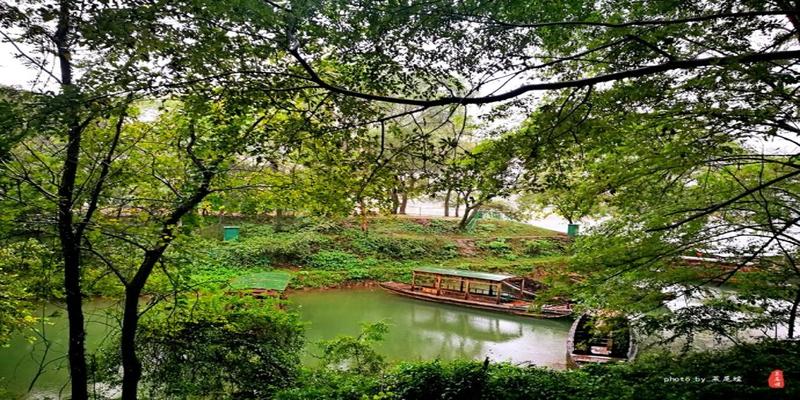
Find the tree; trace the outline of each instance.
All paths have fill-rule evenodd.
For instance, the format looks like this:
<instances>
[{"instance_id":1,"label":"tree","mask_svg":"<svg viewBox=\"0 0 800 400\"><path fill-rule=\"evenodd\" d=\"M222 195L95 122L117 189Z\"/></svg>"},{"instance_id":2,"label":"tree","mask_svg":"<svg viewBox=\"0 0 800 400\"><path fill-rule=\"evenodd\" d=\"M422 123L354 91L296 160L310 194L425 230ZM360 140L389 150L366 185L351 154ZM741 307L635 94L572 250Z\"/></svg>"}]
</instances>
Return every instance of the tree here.
<instances>
[{"instance_id":1,"label":"tree","mask_svg":"<svg viewBox=\"0 0 800 400\"><path fill-rule=\"evenodd\" d=\"M338 369L365 376L377 374L385 367L385 360L373 347L374 343L383 340L384 335L388 332L389 327L386 322L362 323L361 332L357 337L347 336L340 336L334 339L319 342L318 346L322 352L321 359L322 366L326 368Z\"/></svg>"},{"instance_id":2,"label":"tree","mask_svg":"<svg viewBox=\"0 0 800 400\"><path fill-rule=\"evenodd\" d=\"M86 40L87 32L107 8L97 4L90 13L81 13L77 5L69 1L55 3L37 4L31 6L4 4L1 8L3 37L19 48L16 41L35 48L38 54L20 53L31 66L48 75L58 86L58 94L50 94L40 97L44 105L39 110L48 112L33 129L46 127L51 132L59 131L64 138L63 166L58 173L58 182L54 191L45 190L27 176L27 181L45 197L56 204L58 232L63 260L65 294L70 325L68 357L72 382L72 399L84 399L88 398L84 321L82 309L81 264L82 250L81 239L97 204L90 201L87 213L76 218L76 209L83 205L77 197L81 189L76 183L84 131L99 114L124 107L119 99L88 100L125 86L130 76L130 64L118 64L121 54L97 49L105 60L102 64L113 68L96 68L92 73L75 80L75 63L85 62L89 70L98 65L74 52L78 47L91 46ZM53 73L47 63L46 54L54 54L58 71ZM100 74L113 83L104 87L94 80ZM15 40L6 32L11 27L21 32ZM135 55L125 61L134 62L139 61ZM107 177L101 175L100 183Z\"/></svg>"},{"instance_id":3,"label":"tree","mask_svg":"<svg viewBox=\"0 0 800 400\"><path fill-rule=\"evenodd\" d=\"M152 302L163 300L165 295L158 286L144 290L154 270L159 267L169 280L175 279L164 265L163 256L182 231L181 224L208 195L219 191L236 189L225 180L228 171L238 168L237 159L252 143L262 143L270 128L281 130L274 120L280 112L255 110L248 106L241 107L232 99L225 103L210 103L200 97L169 101L162 108L159 116L151 121L137 120L135 107L129 107L113 119L96 121L82 130L83 144L80 149L87 157L77 165L76 181L80 183L80 199L86 199L82 207L76 207L86 224L81 233L80 250L86 253L80 258L84 275L91 268L102 268L117 279L124 295L120 351L124 374L122 382L126 396L135 397L142 366L135 353L138 321L142 311L139 307L142 295L149 294ZM10 179L39 188L39 192L49 192L56 183L47 180L51 165L56 164L61 146L59 139L44 132L31 137L11 151L12 161L5 166ZM47 221L38 221L39 229L47 230ZM169 286L165 291L168 296L178 289Z\"/></svg>"},{"instance_id":4,"label":"tree","mask_svg":"<svg viewBox=\"0 0 800 400\"><path fill-rule=\"evenodd\" d=\"M593 90L585 90L583 96L573 91L564 96L555 98L545 104L526 121L520 129L512 134L515 140L523 151L520 156L524 161L525 170L525 191L518 201L522 208L555 213L572 224L589 215L599 215L603 207L603 200L609 189L607 179L598 174L592 175L590 171L591 160L605 156L610 147L593 148L583 144L587 136L602 136L594 130L603 129L598 121L586 119L591 108L589 100Z\"/></svg>"},{"instance_id":5,"label":"tree","mask_svg":"<svg viewBox=\"0 0 800 400\"><path fill-rule=\"evenodd\" d=\"M601 193L612 218L578 243L575 268L588 279L580 283L586 306L614 308L636 313L649 313L673 295L708 297L704 303L666 314L649 315L647 328L659 331L665 327L677 337L691 337L698 330L709 330L736 341L735 333L744 329L771 329L781 324L787 325L787 336L795 336L798 302L795 261L797 242L789 232L797 225L796 206L797 190L795 156L781 152L766 153L753 147L754 138L792 139L785 133L794 123L786 117L795 106L782 88L769 93L761 90L759 81L785 81L787 72L783 67L762 69L759 74L734 69L717 71L717 77L699 76L691 79L655 78L630 84L619 84L595 95L591 105L576 100L559 109L576 109L576 116L562 127L587 162L575 165L574 171L599 190L572 194L594 197ZM739 294L731 299L711 296L705 284L732 280L738 282ZM698 253L723 256L724 262L688 266L680 257ZM717 104L709 106L698 93L714 94ZM663 99L663 89L671 85L676 94L668 100Z\"/></svg>"},{"instance_id":6,"label":"tree","mask_svg":"<svg viewBox=\"0 0 800 400\"><path fill-rule=\"evenodd\" d=\"M298 372L299 354L302 349L302 330L296 315L279 311L277 301L247 297L232 297L221 294L205 294L196 298L181 296L173 303L161 303L145 317L138 332L137 351L143 362L142 384L150 397L206 397L261 398L272 395L276 389L285 388L294 381ZM101 362L106 380L114 383L121 362L118 348L107 348Z\"/></svg>"},{"instance_id":7,"label":"tree","mask_svg":"<svg viewBox=\"0 0 800 400\"><path fill-rule=\"evenodd\" d=\"M712 66L759 63L797 59L797 51L779 49L791 33L785 35L786 23L775 17L786 17L793 25L798 11L786 3L755 6L744 0L710 4L687 2L633 6L626 2L608 2L597 8L595 3L573 2L562 7L549 7L547 3L516 2L501 5L489 2L472 1L463 3L428 3L409 6L370 2L354 5L334 2L322 4L266 3L256 18L241 20L226 10L228 19L218 23L219 28L234 31L237 26L252 24L268 29L274 36L251 34L253 46L270 45L273 39L285 41L285 51L301 70L299 79L335 95L425 108L453 104L487 104L512 99L530 92L594 86L603 83L660 74L669 71L689 71ZM541 83L524 83L512 89L493 91L486 95L475 95L487 84L498 81L501 88L521 78L533 81L537 78L551 78ZM769 33L763 49L754 49L745 39L759 29ZM317 43L337 37L338 51L319 54ZM269 27L260 20L265 13L288 22ZM350 73L340 75L325 69L331 63ZM722 49L724 53L718 56L704 56L706 49ZM457 76L467 77L467 83L452 78ZM396 85L382 85L377 82L392 82ZM442 21L459 21L455 26ZM435 41L438 46L424 46Z\"/></svg>"},{"instance_id":8,"label":"tree","mask_svg":"<svg viewBox=\"0 0 800 400\"><path fill-rule=\"evenodd\" d=\"M514 156L513 144L506 137L495 140L487 140L478 144L475 148L447 164L443 173L434 185L434 190L438 191L442 188L451 188L462 199L464 207L464 213L459 223L459 229L465 229L468 223L479 209L488 202L495 198L508 196L515 190L517 182L523 171Z\"/></svg>"},{"instance_id":9,"label":"tree","mask_svg":"<svg viewBox=\"0 0 800 400\"><path fill-rule=\"evenodd\" d=\"M97 176L79 183L85 131L96 122L124 121L130 102L140 95L175 96L203 93L214 98L222 94L207 89L222 88L224 94L245 97L265 109L277 108L302 115L300 126L318 121L317 109L335 109L339 119L326 128L327 132L361 127L395 118L369 106L377 102L410 105L417 112L436 106L486 104L508 100L536 91L577 88L646 77L668 78L694 70L698 80L710 71L739 69L753 73L781 62L795 62L800 54L787 43L796 33L797 10L790 4L752 4L747 1L632 5L625 1L612 1L595 10L595 3L573 2L557 8L525 0L506 4L476 1L454 3L386 4L382 2L272 2L187 0L175 2L144 1L120 5L104 2L63 0L0 6L2 37L16 45L27 64L56 81L59 94L44 93L46 132L61 132L64 148L54 193L39 190L37 181L26 178L27 184L56 205L60 246L64 264L65 291L70 321L70 364L74 399L87 398L81 279L84 239L99 206L93 193L103 193L110 169L98 162ZM501 179L476 176L476 166L462 165L453 172L490 193ZM498 93L480 94L492 82L508 85L515 79L530 82ZM155 246L140 271L147 271L164 253ZM57 71L47 66L47 54L56 55ZM759 44L745 39L756 33L765 40ZM184 211L163 220L175 225ZM472 210L483 201L467 197ZM364 211L362 189L356 198ZM200 182L198 197L208 195ZM173 227L160 230L170 237ZM197 204L189 200L186 213ZM136 395L127 389L124 398ZM468 77L468 83L455 78Z\"/></svg>"}]
</instances>

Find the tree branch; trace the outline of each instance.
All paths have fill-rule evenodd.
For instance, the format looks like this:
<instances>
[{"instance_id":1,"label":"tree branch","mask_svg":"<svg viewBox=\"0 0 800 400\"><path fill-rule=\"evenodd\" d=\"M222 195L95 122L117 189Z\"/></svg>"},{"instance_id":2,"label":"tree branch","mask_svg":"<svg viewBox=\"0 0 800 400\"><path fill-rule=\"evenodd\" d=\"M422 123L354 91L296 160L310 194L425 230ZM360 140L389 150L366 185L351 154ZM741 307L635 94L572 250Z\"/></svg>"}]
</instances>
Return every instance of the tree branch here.
<instances>
[{"instance_id":1,"label":"tree branch","mask_svg":"<svg viewBox=\"0 0 800 400\"><path fill-rule=\"evenodd\" d=\"M328 91L351 97L374 101L428 107L456 104L464 105L469 104L480 105L508 100L529 92L584 87L606 82L611 82L625 79L641 77L674 70L690 70L703 67L739 64L747 64L800 58L800 50L779 51L768 53L750 53L741 55L699 58L687 60L675 60L664 63L645 66L637 68L605 74L587 78L522 85L517 88L500 94L478 97L441 97L437 99L421 99L405 98L365 93L337 86L322 79L313 68L300 54L296 48L287 50L294 57L309 76L309 79Z\"/></svg>"}]
</instances>

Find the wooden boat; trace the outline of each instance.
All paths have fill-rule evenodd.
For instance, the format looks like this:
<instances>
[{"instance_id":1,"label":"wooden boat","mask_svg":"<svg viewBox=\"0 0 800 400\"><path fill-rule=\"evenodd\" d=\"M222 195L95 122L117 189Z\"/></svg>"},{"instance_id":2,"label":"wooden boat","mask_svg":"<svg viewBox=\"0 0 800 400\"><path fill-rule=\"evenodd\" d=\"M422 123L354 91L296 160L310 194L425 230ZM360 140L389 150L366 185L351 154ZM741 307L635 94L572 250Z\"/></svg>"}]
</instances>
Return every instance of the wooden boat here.
<instances>
[{"instance_id":1,"label":"wooden boat","mask_svg":"<svg viewBox=\"0 0 800 400\"><path fill-rule=\"evenodd\" d=\"M537 310L531 310L531 304L535 297L534 290L542 285L527 279L510 275L479 272L463 270L432 268L421 268L413 271L411 284L392 282L380 283L381 287L395 294L422 300L502 312L524 316L542 318L558 318L571 315L572 311L570 304L546 305Z\"/></svg>"},{"instance_id":2,"label":"wooden boat","mask_svg":"<svg viewBox=\"0 0 800 400\"><path fill-rule=\"evenodd\" d=\"M602 363L633 360L637 351L637 345L633 336L628 319L623 316L617 315L603 317L586 314L581 314L573 323L568 335L567 344L567 367L576 368L588 363ZM597 324L610 324L607 326L597 326ZM604 333L595 332L599 330Z\"/></svg>"}]
</instances>

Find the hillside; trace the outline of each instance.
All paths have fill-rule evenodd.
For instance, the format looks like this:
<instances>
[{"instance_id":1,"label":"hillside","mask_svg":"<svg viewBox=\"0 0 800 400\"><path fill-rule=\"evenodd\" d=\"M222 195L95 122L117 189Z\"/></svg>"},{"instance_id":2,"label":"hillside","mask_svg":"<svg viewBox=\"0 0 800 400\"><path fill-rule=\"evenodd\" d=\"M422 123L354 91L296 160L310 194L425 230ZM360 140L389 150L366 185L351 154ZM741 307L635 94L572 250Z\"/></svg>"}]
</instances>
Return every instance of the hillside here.
<instances>
[{"instance_id":1,"label":"hillside","mask_svg":"<svg viewBox=\"0 0 800 400\"><path fill-rule=\"evenodd\" d=\"M544 279L549 271L562 265L566 260L567 238L561 233L518 222L501 220L480 220L472 231L457 231L457 219L408 217L375 217L368 220L368 232L361 232L359 220L349 219L335 222L301 219L274 221L232 220L210 223L201 228L200 237L187 244L196 259L191 269L191 275L198 285L224 287L227 282L237 276L254 272L276 270L289 271L293 277L290 287L295 289L329 287L385 280L408 281L412 268L430 266L504 272ZM222 240L222 226L234 224L241 227L239 239L226 242Z\"/></svg>"}]
</instances>

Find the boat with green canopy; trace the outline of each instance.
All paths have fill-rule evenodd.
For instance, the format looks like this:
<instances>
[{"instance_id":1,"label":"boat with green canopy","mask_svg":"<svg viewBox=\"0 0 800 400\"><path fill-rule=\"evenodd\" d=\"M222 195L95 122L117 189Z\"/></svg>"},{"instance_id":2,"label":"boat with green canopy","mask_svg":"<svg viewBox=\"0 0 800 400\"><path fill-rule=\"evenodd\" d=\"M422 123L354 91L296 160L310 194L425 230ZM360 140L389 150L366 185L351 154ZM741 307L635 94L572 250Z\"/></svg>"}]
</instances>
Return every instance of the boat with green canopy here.
<instances>
[{"instance_id":1,"label":"boat with green canopy","mask_svg":"<svg viewBox=\"0 0 800 400\"><path fill-rule=\"evenodd\" d=\"M503 312L525 316L544 318L557 318L570 315L572 311L569 302L555 305L546 305L536 308L531 307L536 297L536 292L544 287L541 283L522 277L512 275L456 269L449 269L428 267L415 269L412 273L411 283L387 282L381 283L381 287L393 293L417 299Z\"/></svg>"}]
</instances>

